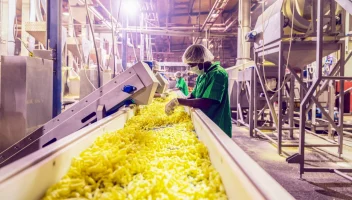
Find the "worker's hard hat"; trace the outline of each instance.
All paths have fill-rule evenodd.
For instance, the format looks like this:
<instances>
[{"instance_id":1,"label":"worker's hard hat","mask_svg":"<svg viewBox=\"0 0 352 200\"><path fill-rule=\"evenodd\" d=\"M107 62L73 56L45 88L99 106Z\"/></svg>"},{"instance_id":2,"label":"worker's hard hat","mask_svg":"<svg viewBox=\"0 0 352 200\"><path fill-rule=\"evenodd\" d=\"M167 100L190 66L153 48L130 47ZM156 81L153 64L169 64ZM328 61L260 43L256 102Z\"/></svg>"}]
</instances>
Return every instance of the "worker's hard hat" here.
<instances>
[{"instance_id":1,"label":"worker's hard hat","mask_svg":"<svg viewBox=\"0 0 352 200\"><path fill-rule=\"evenodd\" d=\"M190 46L189 46L184 53L182 59L183 62L187 64L190 63L199 63L210 62L214 60L214 55L204 46L199 44L195 44Z\"/></svg>"}]
</instances>

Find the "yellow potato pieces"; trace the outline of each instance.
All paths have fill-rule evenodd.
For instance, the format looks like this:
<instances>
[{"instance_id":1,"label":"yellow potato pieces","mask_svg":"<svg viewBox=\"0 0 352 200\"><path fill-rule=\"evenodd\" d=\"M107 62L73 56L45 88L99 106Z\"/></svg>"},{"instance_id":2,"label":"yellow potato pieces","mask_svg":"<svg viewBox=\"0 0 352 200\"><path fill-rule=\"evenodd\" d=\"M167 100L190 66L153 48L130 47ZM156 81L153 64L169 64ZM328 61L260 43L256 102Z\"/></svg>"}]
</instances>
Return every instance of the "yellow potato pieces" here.
<instances>
[{"instance_id":1,"label":"yellow potato pieces","mask_svg":"<svg viewBox=\"0 0 352 200\"><path fill-rule=\"evenodd\" d=\"M82 152L79 157L72 160L71 166L67 174L47 191L44 200L65 199L97 199L101 200L120 199L217 199L227 199L219 174L211 164L206 147L197 139L191 119L182 107L178 107L172 115L168 116L164 113L164 105L177 95L172 94L165 100L160 98L154 99L152 104L141 107L133 118L128 121L123 129L100 136L91 147Z\"/></svg>"}]
</instances>

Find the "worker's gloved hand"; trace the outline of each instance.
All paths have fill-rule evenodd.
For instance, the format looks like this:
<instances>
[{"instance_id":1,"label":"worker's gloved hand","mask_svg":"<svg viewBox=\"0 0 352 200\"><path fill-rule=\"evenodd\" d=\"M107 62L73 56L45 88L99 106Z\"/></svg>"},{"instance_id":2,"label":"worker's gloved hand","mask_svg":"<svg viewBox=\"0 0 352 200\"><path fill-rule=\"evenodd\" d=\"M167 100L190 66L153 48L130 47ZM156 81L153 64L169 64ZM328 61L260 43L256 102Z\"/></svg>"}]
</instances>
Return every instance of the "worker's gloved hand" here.
<instances>
[{"instance_id":1,"label":"worker's gloved hand","mask_svg":"<svg viewBox=\"0 0 352 200\"><path fill-rule=\"evenodd\" d=\"M178 100L176 99L178 98L176 98L172 99L169 103L166 104L165 108L165 112L167 115L171 115L174 111L175 109L179 104Z\"/></svg>"},{"instance_id":2,"label":"worker's gloved hand","mask_svg":"<svg viewBox=\"0 0 352 200\"><path fill-rule=\"evenodd\" d=\"M166 99L167 96L165 94L161 94L160 96L162 99Z\"/></svg>"}]
</instances>

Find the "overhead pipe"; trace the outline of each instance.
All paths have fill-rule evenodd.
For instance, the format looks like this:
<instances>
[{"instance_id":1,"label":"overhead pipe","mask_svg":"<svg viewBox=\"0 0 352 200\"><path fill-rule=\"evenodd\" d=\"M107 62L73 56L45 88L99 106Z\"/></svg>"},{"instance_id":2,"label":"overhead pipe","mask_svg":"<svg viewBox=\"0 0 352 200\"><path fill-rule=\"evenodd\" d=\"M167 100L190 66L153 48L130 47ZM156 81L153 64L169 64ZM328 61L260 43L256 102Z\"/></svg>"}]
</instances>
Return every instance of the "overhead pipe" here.
<instances>
[{"instance_id":1,"label":"overhead pipe","mask_svg":"<svg viewBox=\"0 0 352 200\"><path fill-rule=\"evenodd\" d=\"M198 32L199 27L186 27L188 26L183 27L177 26L179 27L172 27L168 26L170 27L148 27L148 29L153 30L176 30L174 31L179 30L177 31L182 30L187 30L191 31L194 30ZM219 31L223 32L226 28L225 26L223 27L214 27L209 30L213 31ZM141 29L138 27L134 26L130 26L127 28L132 29L137 29L135 28Z\"/></svg>"},{"instance_id":2,"label":"overhead pipe","mask_svg":"<svg viewBox=\"0 0 352 200\"><path fill-rule=\"evenodd\" d=\"M237 74L240 68L244 69L245 65L249 61L250 57L250 43L246 42L245 41L245 34L249 32L250 30L250 18L251 0L239 0L238 15L238 19L237 52L237 56L236 67L230 70L228 70L229 80L229 86L228 90L229 94L233 94L237 95L238 92L235 85L235 79L237 79ZM235 97L231 103L232 104L237 105L238 101ZM233 89L235 86L235 90Z\"/></svg>"},{"instance_id":3,"label":"overhead pipe","mask_svg":"<svg viewBox=\"0 0 352 200\"><path fill-rule=\"evenodd\" d=\"M103 22L103 24L107 26L108 28L112 28L113 24L110 23L108 19L107 21L95 8L90 5L88 5L88 8L94 15L96 17ZM112 14L99 0L95 0L96 4L98 4L109 16L109 18L112 17L114 23L116 23L118 27L121 27L121 24L114 18ZM79 0L80 3L84 4L83 0Z\"/></svg>"},{"instance_id":4,"label":"overhead pipe","mask_svg":"<svg viewBox=\"0 0 352 200\"><path fill-rule=\"evenodd\" d=\"M224 10L226 6L229 1L230 0L216 0L213 7L212 8L203 24L200 29L200 32L203 32L206 26L210 26L208 27L207 28L208 31L213 25L217 19L221 14ZM197 43L199 39L199 37L197 37L194 42L195 43Z\"/></svg>"},{"instance_id":5,"label":"overhead pipe","mask_svg":"<svg viewBox=\"0 0 352 200\"><path fill-rule=\"evenodd\" d=\"M199 27L187 27L189 26L179 27L181 26L176 27L172 26L174 27L168 27L168 30L167 27L148 27L148 30L152 30L150 31L157 30L161 30L168 31L166 30L173 31L182 31L187 30L192 31L196 30L198 32ZM232 28L233 23L237 21L235 19L234 21L229 24L230 25L224 26L213 27L209 30L212 31L214 31L210 33L215 33L226 32L231 26ZM94 27L98 29L101 28L106 27L106 25L100 24L93 24L93 28ZM126 29L130 30L131 29L144 30L139 27L133 26L128 26ZM61 25L71 25L76 26L89 25L87 24L76 24L64 23ZM122 28L118 27L117 30L123 30L126 28ZM18 25L18 28L21 28L21 25ZM137 32L139 31L135 31L133 32ZM107 28L111 29L110 27Z\"/></svg>"},{"instance_id":6,"label":"overhead pipe","mask_svg":"<svg viewBox=\"0 0 352 200\"><path fill-rule=\"evenodd\" d=\"M112 18L113 22L117 24L119 24L112 14L100 1L101 0L93 0L109 15L109 18Z\"/></svg>"},{"instance_id":7,"label":"overhead pipe","mask_svg":"<svg viewBox=\"0 0 352 200\"><path fill-rule=\"evenodd\" d=\"M239 3L238 22L239 26L238 27L237 48L237 61L236 65L239 65L245 63L244 60L246 60L250 59L250 43L245 42L245 37L246 33L250 32L250 16L251 4L251 0L240 0Z\"/></svg>"},{"instance_id":8,"label":"overhead pipe","mask_svg":"<svg viewBox=\"0 0 352 200\"><path fill-rule=\"evenodd\" d=\"M138 27L135 27L131 26L133 27L119 28L121 27L116 28L116 31L124 31L137 33L141 33L153 35L178 36L176 37L204 37L205 33L204 32L192 31L182 31L170 30L162 29L154 27L148 27L148 29L142 29ZM213 37L234 37L238 34L236 33L215 32L210 32L210 36ZM111 33L111 29L109 29L101 25L95 25L94 27L96 32L101 33Z\"/></svg>"},{"instance_id":9,"label":"overhead pipe","mask_svg":"<svg viewBox=\"0 0 352 200\"><path fill-rule=\"evenodd\" d=\"M209 29L221 14L225 8L229 0L216 0L216 1L205 21L201 27L200 31L201 30L202 32L210 21L210 27L207 28Z\"/></svg>"}]
</instances>

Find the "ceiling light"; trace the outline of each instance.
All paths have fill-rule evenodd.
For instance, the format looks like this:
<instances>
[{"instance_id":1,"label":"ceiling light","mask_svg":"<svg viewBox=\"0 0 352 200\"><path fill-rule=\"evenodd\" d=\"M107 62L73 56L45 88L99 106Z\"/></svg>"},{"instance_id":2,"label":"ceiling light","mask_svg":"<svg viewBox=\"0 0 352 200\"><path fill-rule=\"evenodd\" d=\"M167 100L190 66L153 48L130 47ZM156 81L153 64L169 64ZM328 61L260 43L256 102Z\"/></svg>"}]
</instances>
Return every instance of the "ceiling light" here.
<instances>
[{"instance_id":1,"label":"ceiling light","mask_svg":"<svg viewBox=\"0 0 352 200\"><path fill-rule=\"evenodd\" d=\"M132 15L132 16L137 14L140 10L140 6L138 1L136 0L129 0L124 2L124 7L127 12L128 10L128 14Z\"/></svg>"},{"instance_id":2,"label":"ceiling light","mask_svg":"<svg viewBox=\"0 0 352 200\"><path fill-rule=\"evenodd\" d=\"M65 16L69 16L69 14L70 13L66 12L61 13Z\"/></svg>"}]
</instances>

